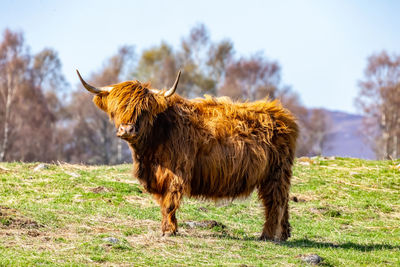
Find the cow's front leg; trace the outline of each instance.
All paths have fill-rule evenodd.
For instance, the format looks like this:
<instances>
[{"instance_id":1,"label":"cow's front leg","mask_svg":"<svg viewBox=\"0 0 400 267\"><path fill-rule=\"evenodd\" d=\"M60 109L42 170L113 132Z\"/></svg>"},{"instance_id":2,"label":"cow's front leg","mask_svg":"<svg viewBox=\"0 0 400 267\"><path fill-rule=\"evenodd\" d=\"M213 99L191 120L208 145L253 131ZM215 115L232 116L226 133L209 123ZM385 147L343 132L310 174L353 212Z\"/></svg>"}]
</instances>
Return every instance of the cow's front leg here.
<instances>
[{"instance_id":1,"label":"cow's front leg","mask_svg":"<svg viewBox=\"0 0 400 267\"><path fill-rule=\"evenodd\" d=\"M180 201L182 195L181 191L170 191L172 192L168 192L163 196L162 201L161 207L162 217L162 230L163 234L168 233L175 235L178 229L177 221L176 216L176 212L179 207Z\"/></svg>"},{"instance_id":2,"label":"cow's front leg","mask_svg":"<svg viewBox=\"0 0 400 267\"><path fill-rule=\"evenodd\" d=\"M183 192L183 188L180 177L173 175L168 187L168 190L162 195L160 203L161 207L162 219L162 223L161 227L163 234L167 233L175 235L178 229L178 226L176 216L176 212L179 207Z\"/></svg>"}]
</instances>

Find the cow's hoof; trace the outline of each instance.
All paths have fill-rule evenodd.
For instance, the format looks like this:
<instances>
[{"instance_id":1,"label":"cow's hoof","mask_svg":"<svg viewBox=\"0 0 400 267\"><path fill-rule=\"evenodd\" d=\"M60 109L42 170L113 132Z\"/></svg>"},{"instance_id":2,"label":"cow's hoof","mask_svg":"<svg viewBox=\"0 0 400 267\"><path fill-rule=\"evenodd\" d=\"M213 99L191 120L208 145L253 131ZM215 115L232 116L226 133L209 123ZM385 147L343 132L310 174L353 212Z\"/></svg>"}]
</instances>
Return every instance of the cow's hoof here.
<instances>
[{"instance_id":1,"label":"cow's hoof","mask_svg":"<svg viewBox=\"0 0 400 267\"><path fill-rule=\"evenodd\" d=\"M259 238L260 241L273 241L273 239L265 235L261 235Z\"/></svg>"},{"instance_id":2,"label":"cow's hoof","mask_svg":"<svg viewBox=\"0 0 400 267\"><path fill-rule=\"evenodd\" d=\"M166 233L171 231L171 228L169 224L162 224L161 230L164 236L165 232Z\"/></svg>"},{"instance_id":3,"label":"cow's hoof","mask_svg":"<svg viewBox=\"0 0 400 267\"><path fill-rule=\"evenodd\" d=\"M178 235L177 234L177 232L165 232L167 233L163 233L163 236L170 237Z\"/></svg>"}]
</instances>

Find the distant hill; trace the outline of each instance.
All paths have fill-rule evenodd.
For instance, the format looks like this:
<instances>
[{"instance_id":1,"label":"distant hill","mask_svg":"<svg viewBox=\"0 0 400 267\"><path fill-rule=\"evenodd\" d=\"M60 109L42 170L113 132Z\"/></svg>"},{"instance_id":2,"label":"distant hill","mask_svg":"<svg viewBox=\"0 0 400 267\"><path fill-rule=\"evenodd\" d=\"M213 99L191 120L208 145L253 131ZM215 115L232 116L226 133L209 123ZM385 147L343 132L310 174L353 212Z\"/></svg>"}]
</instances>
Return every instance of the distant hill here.
<instances>
[{"instance_id":1,"label":"distant hill","mask_svg":"<svg viewBox=\"0 0 400 267\"><path fill-rule=\"evenodd\" d=\"M361 134L362 132L362 116L338 111L332 111L326 110L326 112L330 118L332 123L331 129L328 135L328 141L323 151L323 156L334 156L349 157L365 159L376 159L375 155L371 147L365 143Z\"/></svg>"}]
</instances>

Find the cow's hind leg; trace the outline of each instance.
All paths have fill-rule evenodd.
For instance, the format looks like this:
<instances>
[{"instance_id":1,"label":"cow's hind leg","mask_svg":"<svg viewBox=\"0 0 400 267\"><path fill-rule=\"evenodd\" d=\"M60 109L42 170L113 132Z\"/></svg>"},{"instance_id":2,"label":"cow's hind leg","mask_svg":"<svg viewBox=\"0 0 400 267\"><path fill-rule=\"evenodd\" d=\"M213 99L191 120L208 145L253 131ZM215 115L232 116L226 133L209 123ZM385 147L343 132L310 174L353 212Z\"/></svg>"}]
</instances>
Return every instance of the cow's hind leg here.
<instances>
[{"instance_id":1,"label":"cow's hind leg","mask_svg":"<svg viewBox=\"0 0 400 267\"><path fill-rule=\"evenodd\" d=\"M260 239L265 240L283 241L288 239L290 236L290 232L291 228L289 223L288 204L289 193L290 185L291 169L284 170L286 169L277 168L259 188L259 196L262 201L265 208L265 217L266 219Z\"/></svg>"}]
</instances>

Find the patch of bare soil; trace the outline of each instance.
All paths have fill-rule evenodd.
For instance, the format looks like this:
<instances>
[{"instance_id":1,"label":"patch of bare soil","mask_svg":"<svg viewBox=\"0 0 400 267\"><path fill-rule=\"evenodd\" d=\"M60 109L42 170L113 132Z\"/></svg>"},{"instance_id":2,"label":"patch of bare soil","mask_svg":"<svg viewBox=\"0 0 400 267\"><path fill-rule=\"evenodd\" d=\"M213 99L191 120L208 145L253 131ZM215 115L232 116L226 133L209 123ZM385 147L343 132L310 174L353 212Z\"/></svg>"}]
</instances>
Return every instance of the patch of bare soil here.
<instances>
[{"instance_id":1,"label":"patch of bare soil","mask_svg":"<svg viewBox=\"0 0 400 267\"><path fill-rule=\"evenodd\" d=\"M100 193L107 192L111 191L107 188L102 186L97 186L99 187L91 188L90 191L94 193Z\"/></svg>"},{"instance_id":2,"label":"patch of bare soil","mask_svg":"<svg viewBox=\"0 0 400 267\"><path fill-rule=\"evenodd\" d=\"M5 172L3 173L10 172L11 170L2 166L0 166L0 173Z\"/></svg>"},{"instance_id":3,"label":"patch of bare soil","mask_svg":"<svg viewBox=\"0 0 400 267\"><path fill-rule=\"evenodd\" d=\"M203 221L190 221L184 222L187 227L192 228L200 227L201 228L211 228L209 229L216 227L220 227L223 229L227 227L221 223L214 220L205 220Z\"/></svg>"},{"instance_id":4,"label":"patch of bare soil","mask_svg":"<svg viewBox=\"0 0 400 267\"><path fill-rule=\"evenodd\" d=\"M292 200L294 202L305 202L305 200L297 197L295 196L293 196L289 199Z\"/></svg>"},{"instance_id":5,"label":"patch of bare soil","mask_svg":"<svg viewBox=\"0 0 400 267\"><path fill-rule=\"evenodd\" d=\"M290 196L290 200L294 202L307 202L312 201L318 199L314 196L310 195L299 194L295 194L297 195L292 195Z\"/></svg>"},{"instance_id":6,"label":"patch of bare soil","mask_svg":"<svg viewBox=\"0 0 400 267\"><path fill-rule=\"evenodd\" d=\"M319 199L317 197L309 194L302 194L298 193L295 195L290 195L290 200L294 202L307 202Z\"/></svg>"},{"instance_id":7,"label":"patch of bare soil","mask_svg":"<svg viewBox=\"0 0 400 267\"><path fill-rule=\"evenodd\" d=\"M156 206L158 205L155 200L147 198L147 197L138 196L132 195L128 195L130 196L124 196L124 199L128 202L132 204L140 204L141 207L149 207Z\"/></svg>"},{"instance_id":8,"label":"patch of bare soil","mask_svg":"<svg viewBox=\"0 0 400 267\"><path fill-rule=\"evenodd\" d=\"M297 159L297 162L299 165L308 166L315 164L315 160L312 159L308 157L301 157Z\"/></svg>"},{"instance_id":9,"label":"patch of bare soil","mask_svg":"<svg viewBox=\"0 0 400 267\"><path fill-rule=\"evenodd\" d=\"M18 228L33 229L37 229L43 226L38 223L37 222L22 215L16 210L8 207L2 206L0 206L0 228Z\"/></svg>"}]
</instances>

